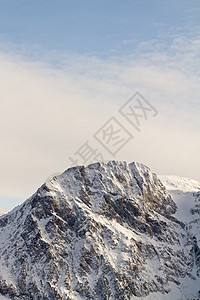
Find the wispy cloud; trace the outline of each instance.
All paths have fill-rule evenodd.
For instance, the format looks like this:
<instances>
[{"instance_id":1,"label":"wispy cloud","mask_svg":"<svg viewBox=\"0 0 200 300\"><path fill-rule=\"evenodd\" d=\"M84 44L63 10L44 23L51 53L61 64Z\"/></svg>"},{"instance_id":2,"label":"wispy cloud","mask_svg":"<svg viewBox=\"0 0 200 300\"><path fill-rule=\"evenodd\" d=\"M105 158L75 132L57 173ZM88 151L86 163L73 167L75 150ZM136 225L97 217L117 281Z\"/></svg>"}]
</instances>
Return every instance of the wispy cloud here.
<instances>
[{"instance_id":1,"label":"wispy cloud","mask_svg":"<svg viewBox=\"0 0 200 300\"><path fill-rule=\"evenodd\" d=\"M197 36L190 39L176 36L168 47L161 45L158 40L141 43L132 55L102 59L94 56L84 56L61 53L47 53L36 60L29 61L26 56L13 54L11 49L0 53L0 79L1 85L0 94L1 104L0 117L1 151L0 162L1 166L0 179L1 183L0 194L24 197L28 196L52 173L62 171L69 166L68 157L84 142L112 115L117 112L121 105L138 89L159 111L158 117L151 121L147 122L142 132L126 147L119 154L117 159L129 160L138 160L149 165L158 173L174 173L200 179L196 166L200 163L198 150L200 146L199 131L200 96L199 53L200 41Z\"/></svg>"}]
</instances>

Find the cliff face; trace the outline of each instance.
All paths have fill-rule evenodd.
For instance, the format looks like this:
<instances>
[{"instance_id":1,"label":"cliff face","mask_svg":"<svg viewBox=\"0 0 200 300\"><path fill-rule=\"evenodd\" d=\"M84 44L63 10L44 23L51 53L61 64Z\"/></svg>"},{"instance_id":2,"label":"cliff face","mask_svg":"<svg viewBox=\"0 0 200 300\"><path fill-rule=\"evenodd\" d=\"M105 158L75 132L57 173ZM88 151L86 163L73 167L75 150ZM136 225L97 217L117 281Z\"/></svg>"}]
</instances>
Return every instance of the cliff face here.
<instances>
[{"instance_id":1,"label":"cliff face","mask_svg":"<svg viewBox=\"0 0 200 300\"><path fill-rule=\"evenodd\" d=\"M98 163L85 167L75 167L67 170L61 175L55 177L40 187L36 193L22 205L6 215L0 217L0 294L5 295L13 299L69 299L144 299L150 299L151 295L159 295L158 299L171 294L175 288L178 295L183 295L184 280L190 280L196 288L199 284L198 272L199 258L198 236L190 233L187 225L173 216L176 212L177 206L159 179L146 166L137 163L113 162L106 164Z\"/></svg>"}]
</instances>

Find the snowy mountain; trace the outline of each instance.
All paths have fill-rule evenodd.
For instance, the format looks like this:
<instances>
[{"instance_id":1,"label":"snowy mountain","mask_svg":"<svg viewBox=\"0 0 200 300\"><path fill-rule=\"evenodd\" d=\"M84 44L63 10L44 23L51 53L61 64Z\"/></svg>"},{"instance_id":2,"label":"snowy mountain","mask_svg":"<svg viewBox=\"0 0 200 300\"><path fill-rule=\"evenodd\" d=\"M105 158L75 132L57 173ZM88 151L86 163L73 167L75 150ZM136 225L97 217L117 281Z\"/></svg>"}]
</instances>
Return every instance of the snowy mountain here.
<instances>
[{"instance_id":1,"label":"snowy mountain","mask_svg":"<svg viewBox=\"0 0 200 300\"><path fill-rule=\"evenodd\" d=\"M175 202L178 208L174 216L186 223L186 231L195 238L197 254L196 261L198 266L198 270L197 272L200 277L200 251L197 250L200 249L200 183L194 180L186 178L174 176L159 176L161 180L165 186Z\"/></svg>"},{"instance_id":2,"label":"snowy mountain","mask_svg":"<svg viewBox=\"0 0 200 300\"><path fill-rule=\"evenodd\" d=\"M94 299L147 299L180 299L197 298L200 287L199 269L200 261L199 238L199 196L200 190L198 184L191 181L185 182L186 190L182 188L183 180L173 182L173 177L161 177L162 183L158 178L149 168L141 164L112 161L107 164L98 163L83 167L70 168L60 175L55 177L40 187L34 195L23 204L7 214L0 217L0 295L16 300L29 299L37 300L58 299ZM183 213L187 215L186 208L191 218L180 218L179 211L184 206ZM191 211L187 201L192 202ZM162 182L167 185L168 192ZM186 189L191 184L190 190ZM173 201L172 196L177 203Z\"/></svg>"}]
</instances>

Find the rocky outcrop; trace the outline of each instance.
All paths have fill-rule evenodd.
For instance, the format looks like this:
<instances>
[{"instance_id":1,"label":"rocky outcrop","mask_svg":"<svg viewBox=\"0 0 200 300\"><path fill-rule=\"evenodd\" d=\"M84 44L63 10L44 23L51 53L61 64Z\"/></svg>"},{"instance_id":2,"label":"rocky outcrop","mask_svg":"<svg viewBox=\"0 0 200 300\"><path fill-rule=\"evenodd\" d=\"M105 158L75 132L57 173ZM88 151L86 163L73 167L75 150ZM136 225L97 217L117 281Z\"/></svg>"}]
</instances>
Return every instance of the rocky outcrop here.
<instances>
[{"instance_id":1,"label":"rocky outcrop","mask_svg":"<svg viewBox=\"0 0 200 300\"><path fill-rule=\"evenodd\" d=\"M55 177L40 187L36 193L22 205L6 215L0 218L0 294L8 296L12 299L45 299L94 299L132 299L132 297L143 297L155 292L166 294L171 292L171 283L178 287L182 278L189 276L195 280L192 272L195 263L199 264L199 249L192 237L187 237L185 224L173 217L177 207L161 182L146 166L137 163L113 162L106 164L100 163L67 169L62 175Z\"/></svg>"}]
</instances>

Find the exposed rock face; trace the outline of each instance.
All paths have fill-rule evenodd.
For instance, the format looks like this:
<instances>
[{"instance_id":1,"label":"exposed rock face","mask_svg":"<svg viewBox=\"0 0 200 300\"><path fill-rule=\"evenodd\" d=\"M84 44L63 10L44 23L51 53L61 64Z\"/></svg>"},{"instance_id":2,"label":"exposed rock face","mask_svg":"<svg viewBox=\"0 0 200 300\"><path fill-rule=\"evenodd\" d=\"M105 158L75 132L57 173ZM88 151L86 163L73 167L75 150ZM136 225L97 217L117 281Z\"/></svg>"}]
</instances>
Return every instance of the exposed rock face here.
<instances>
[{"instance_id":1,"label":"exposed rock face","mask_svg":"<svg viewBox=\"0 0 200 300\"><path fill-rule=\"evenodd\" d=\"M171 292L171 283L178 287L181 283L181 279L189 276L194 281L198 279L200 254L196 238L187 231L186 225L173 216L177 208L174 202L159 179L145 166L137 163L113 162L106 164L97 163L86 167L75 167L68 170L41 186L35 194L22 205L5 216L0 217L0 294L8 296L12 299L32 299L36 300L59 299L131 299L140 298L149 295L153 292L160 292L164 295ZM198 265L196 278L193 274Z\"/></svg>"}]
</instances>

